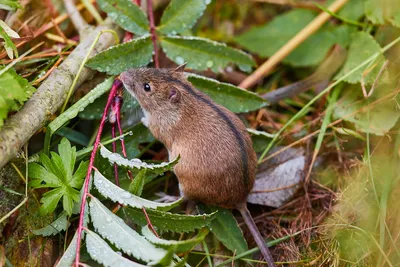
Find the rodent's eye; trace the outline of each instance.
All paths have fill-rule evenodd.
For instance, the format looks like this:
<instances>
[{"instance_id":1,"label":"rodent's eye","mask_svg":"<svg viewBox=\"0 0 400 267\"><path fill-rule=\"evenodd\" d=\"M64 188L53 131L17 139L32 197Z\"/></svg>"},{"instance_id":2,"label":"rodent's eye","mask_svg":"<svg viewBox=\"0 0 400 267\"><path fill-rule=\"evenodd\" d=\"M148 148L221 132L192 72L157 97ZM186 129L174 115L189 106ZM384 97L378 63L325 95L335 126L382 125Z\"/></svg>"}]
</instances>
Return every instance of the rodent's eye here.
<instances>
[{"instance_id":1,"label":"rodent's eye","mask_svg":"<svg viewBox=\"0 0 400 267\"><path fill-rule=\"evenodd\" d=\"M144 83L144 90L147 92L151 91L151 88L149 84L148 83Z\"/></svg>"}]
</instances>

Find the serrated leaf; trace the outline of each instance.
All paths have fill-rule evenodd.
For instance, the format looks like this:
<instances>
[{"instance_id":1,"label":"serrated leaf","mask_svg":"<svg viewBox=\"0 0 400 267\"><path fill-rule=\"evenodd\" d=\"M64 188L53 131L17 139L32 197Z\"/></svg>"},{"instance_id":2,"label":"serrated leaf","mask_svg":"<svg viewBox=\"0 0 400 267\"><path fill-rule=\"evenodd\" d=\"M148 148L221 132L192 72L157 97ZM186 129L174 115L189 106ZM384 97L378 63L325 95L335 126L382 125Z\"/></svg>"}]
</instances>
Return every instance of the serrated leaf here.
<instances>
[{"instance_id":1,"label":"serrated leaf","mask_svg":"<svg viewBox=\"0 0 400 267\"><path fill-rule=\"evenodd\" d=\"M206 8L210 1L204 0L172 0L168 6L165 10L161 18L161 22L158 28L157 28L159 32L166 34L171 34L175 35L192 28L195 23L198 19L204 12Z\"/></svg>"},{"instance_id":2,"label":"serrated leaf","mask_svg":"<svg viewBox=\"0 0 400 267\"><path fill-rule=\"evenodd\" d=\"M142 169L144 170L140 170L131 183L129 187L129 192L137 196L139 196L142 194L143 188L145 184L146 176L146 169Z\"/></svg>"},{"instance_id":3,"label":"serrated leaf","mask_svg":"<svg viewBox=\"0 0 400 267\"><path fill-rule=\"evenodd\" d=\"M129 227L121 218L114 214L97 199L93 197L92 198L89 205L90 209L90 214L91 220L97 232L114 244L118 248L122 250L126 253L140 260L143 260L151 265L158 262L164 258L167 252L163 249L157 248L148 241L142 236Z\"/></svg>"},{"instance_id":4,"label":"serrated leaf","mask_svg":"<svg viewBox=\"0 0 400 267\"><path fill-rule=\"evenodd\" d=\"M211 222L216 216L216 212L208 214L194 215L188 215L178 214L150 209L146 209L147 213L153 225L159 229L163 231L178 232L191 232L202 228ZM133 208L125 208L123 210L127 217L137 224L143 226L147 225L147 222L142 210Z\"/></svg>"},{"instance_id":5,"label":"serrated leaf","mask_svg":"<svg viewBox=\"0 0 400 267\"><path fill-rule=\"evenodd\" d=\"M370 133L378 135L385 135L390 129L394 127L400 116L398 109L397 103L394 97L376 104L370 104L392 92L393 88L391 85L383 84L376 88L375 89L374 94L368 99L364 99L361 90L361 86L359 85L348 86L345 93L335 106L334 112L333 114L335 118L341 118L354 124L357 130L367 133Z\"/></svg>"},{"instance_id":6,"label":"serrated leaf","mask_svg":"<svg viewBox=\"0 0 400 267\"><path fill-rule=\"evenodd\" d=\"M149 32L149 25L147 17L145 13L135 4L130 0L97 0L98 5L103 11L107 12L108 16L112 19L124 29L127 31L134 33L138 35L142 35Z\"/></svg>"},{"instance_id":7,"label":"serrated leaf","mask_svg":"<svg viewBox=\"0 0 400 267\"><path fill-rule=\"evenodd\" d=\"M104 51L99 53L93 57L89 59L86 65L91 68L99 71L114 75L115 74L119 74L124 71L131 68L136 68L146 66L152 59L153 46L151 41L150 36L147 35L142 37L134 39L128 42L122 44L116 45Z\"/></svg>"},{"instance_id":8,"label":"serrated leaf","mask_svg":"<svg viewBox=\"0 0 400 267\"><path fill-rule=\"evenodd\" d=\"M274 54L293 37L307 25L316 17L316 13L310 10L300 9L296 9L275 17L272 21L262 26L254 27L243 34L236 37L235 41L243 47L263 57L269 57ZM314 66L321 62L330 48L336 41L337 36L325 27L321 29L309 37L284 59L283 62L297 67Z\"/></svg>"},{"instance_id":9,"label":"serrated leaf","mask_svg":"<svg viewBox=\"0 0 400 267\"><path fill-rule=\"evenodd\" d=\"M138 156L140 152L139 148L139 144L144 143L149 143L154 141L155 139L151 133L148 128L141 123L138 123L130 129L134 134L129 136L126 136L124 139L127 152L127 158L133 158Z\"/></svg>"},{"instance_id":10,"label":"serrated leaf","mask_svg":"<svg viewBox=\"0 0 400 267\"><path fill-rule=\"evenodd\" d=\"M339 78L351 71L356 67L361 64L367 59L376 53L381 51L381 48L378 43L374 40L372 36L365 32L358 32L352 35L352 41L349 50L348 56L346 61L344 65L337 75L336 75L335 79ZM385 59L383 55L380 55L374 62L379 64L368 65L356 71L349 76L343 80L349 83L357 83L361 81L364 71L366 70L371 71L364 78L364 82L366 85L371 84L374 82L383 64ZM372 70L371 66L373 66Z\"/></svg>"},{"instance_id":11,"label":"serrated leaf","mask_svg":"<svg viewBox=\"0 0 400 267\"><path fill-rule=\"evenodd\" d=\"M33 93L36 89L30 85L28 81L17 74L14 69L10 68L4 73L0 77L0 128L3 124L3 120L7 117L8 112L13 111L17 111L22 105ZM0 65L0 70L3 69Z\"/></svg>"},{"instance_id":12,"label":"serrated leaf","mask_svg":"<svg viewBox=\"0 0 400 267\"><path fill-rule=\"evenodd\" d=\"M49 236L58 234L59 233L66 230L70 224L67 219L67 214L66 212L62 212L58 218L53 222L51 224L39 229L33 230L31 231L36 235Z\"/></svg>"},{"instance_id":13,"label":"serrated leaf","mask_svg":"<svg viewBox=\"0 0 400 267\"><path fill-rule=\"evenodd\" d=\"M186 240L181 241L171 240L167 240L156 237L152 231L147 227L149 226L146 226L142 228L142 233L145 238L150 242L160 247L167 249L171 249L176 253L181 253L189 251L195 246L203 240L209 232L210 231L206 228L200 230L197 236L193 238Z\"/></svg>"},{"instance_id":14,"label":"serrated leaf","mask_svg":"<svg viewBox=\"0 0 400 267\"><path fill-rule=\"evenodd\" d=\"M175 207L181 203L182 199L176 201L171 203L159 203L141 198L134 195L122 189L111 182L107 179L99 172L95 169L94 176L94 184L96 188L100 193L102 195L107 198L111 199L112 201L120 203L122 205L128 205L135 208L147 208L163 210L169 210Z\"/></svg>"},{"instance_id":15,"label":"serrated leaf","mask_svg":"<svg viewBox=\"0 0 400 267\"><path fill-rule=\"evenodd\" d=\"M367 18L375 24L385 24L386 21L390 22L393 26L400 27L400 2L397 0L384 0L386 1L378 0L366 0L364 3L364 7Z\"/></svg>"},{"instance_id":16,"label":"serrated leaf","mask_svg":"<svg viewBox=\"0 0 400 267\"><path fill-rule=\"evenodd\" d=\"M133 267L142 267L146 266L129 260L123 257L118 253L113 250L102 238L95 233L89 230L86 230L87 233L86 238L86 244L87 250L90 256L95 260L104 266L111 267L126 267L124 266Z\"/></svg>"},{"instance_id":17,"label":"serrated leaf","mask_svg":"<svg viewBox=\"0 0 400 267\"><path fill-rule=\"evenodd\" d=\"M243 236L243 234L236 220L231 211L223 208L217 207L213 207L209 206L204 208L210 212L218 211L215 218L209 225L210 229L215 235L224 245L226 247L236 254L240 254L247 251L248 249L247 243Z\"/></svg>"},{"instance_id":18,"label":"serrated leaf","mask_svg":"<svg viewBox=\"0 0 400 267\"><path fill-rule=\"evenodd\" d=\"M116 164L119 166L131 169L142 170L140 169L145 169L150 172L153 172L158 174L162 174L167 171L169 171L179 162L179 157L169 162L163 162L159 164L155 164L143 162L139 159L136 158L129 160L123 157L117 153L113 153L103 146L101 146L100 153L102 157L108 159L111 164Z\"/></svg>"},{"instance_id":19,"label":"serrated leaf","mask_svg":"<svg viewBox=\"0 0 400 267\"><path fill-rule=\"evenodd\" d=\"M240 113L248 112L259 109L266 106L268 103L262 98L256 94L253 93L227 83L220 82L216 80L202 76L194 74L187 74L188 81L192 83L192 85L209 96L217 103L227 108L233 112Z\"/></svg>"},{"instance_id":20,"label":"serrated leaf","mask_svg":"<svg viewBox=\"0 0 400 267\"><path fill-rule=\"evenodd\" d=\"M0 9L11 11L15 11L17 9L22 7L19 3L19 1L17 0L0 0Z\"/></svg>"},{"instance_id":21,"label":"serrated leaf","mask_svg":"<svg viewBox=\"0 0 400 267\"><path fill-rule=\"evenodd\" d=\"M15 45L12 41L10 37L17 38L19 38L19 35L8 26L5 22L0 19L0 37L3 38L4 42L4 47L6 51L9 58L12 59L15 57L18 57L18 51Z\"/></svg>"},{"instance_id":22,"label":"serrated leaf","mask_svg":"<svg viewBox=\"0 0 400 267\"><path fill-rule=\"evenodd\" d=\"M223 68L227 67L229 63L233 63L239 66L240 69L247 72L251 71L251 67L255 65L255 63L251 56L237 49L229 47L222 43L215 42L208 39L197 37L188 37L171 36L160 38L161 44L163 50L169 58L179 65L187 62L187 67L199 70L211 69L215 72L219 72Z\"/></svg>"},{"instance_id":23,"label":"serrated leaf","mask_svg":"<svg viewBox=\"0 0 400 267\"><path fill-rule=\"evenodd\" d=\"M75 259L76 255L77 239L78 239L77 234L77 232L76 231L68 247L59 261L56 266L57 267L70 267L73 263ZM82 232L82 239L84 236L84 232Z\"/></svg>"}]
</instances>

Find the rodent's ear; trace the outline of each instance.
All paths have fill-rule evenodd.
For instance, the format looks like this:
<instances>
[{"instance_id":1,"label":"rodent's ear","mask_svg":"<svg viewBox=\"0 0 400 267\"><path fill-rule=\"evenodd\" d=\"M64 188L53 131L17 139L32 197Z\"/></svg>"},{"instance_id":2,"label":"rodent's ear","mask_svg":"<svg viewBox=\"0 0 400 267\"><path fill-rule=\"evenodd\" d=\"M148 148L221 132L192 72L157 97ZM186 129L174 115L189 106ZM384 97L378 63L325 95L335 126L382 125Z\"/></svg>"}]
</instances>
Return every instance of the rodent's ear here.
<instances>
[{"instance_id":1,"label":"rodent's ear","mask_svg":"<svg viewBox=\"0 0 400 267\"><path fill-rule=\"evenodd\" d=\"M187 64L187 62L186 62L182 64L177 67L174 71L175 72L184 72L185 68Z\"/></svg>"},{"instance_id":2,"label":"rodent's ear","mask_svg":"<svg viewBox=\"0 0 400 267\"><path fill-rule=\"evenodd\" d=\"M169 96L168 97L171 102L172 103L176 103L180 101L181 95L180 91L177 88L173 87L172 87L169 92Z\"/></svg>"}]
</instances>

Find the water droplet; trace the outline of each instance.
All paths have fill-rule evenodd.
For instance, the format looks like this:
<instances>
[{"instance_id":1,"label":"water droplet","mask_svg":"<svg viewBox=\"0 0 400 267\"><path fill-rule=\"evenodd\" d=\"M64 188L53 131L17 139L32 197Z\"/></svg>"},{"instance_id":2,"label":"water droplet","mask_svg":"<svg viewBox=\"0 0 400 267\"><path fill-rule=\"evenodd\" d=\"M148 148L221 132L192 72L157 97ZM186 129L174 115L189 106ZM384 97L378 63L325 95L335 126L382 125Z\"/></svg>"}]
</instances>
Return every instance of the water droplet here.
<instances>
[{"instance_id":1,"label":"water droplet","mask_svg":"<svg viewBox=\"0 0 400 267\"><path fill-rule=\"evenodd\" d=\"M183 64L184 62L184 58L183 58L179 56L178 55L175 59L176 63L179 64Z\"/></svg>"},{"instance_id":2,"label":"water droplet","mask_svg":"<svg viewBox=\"0 0 400 267\"><path fill-rule=\"evenodd\" d=\"M211 3L211 0L205 0L205 4L207 5Z\"/></svg>"},{"instance_id":3,"label":"water droplet","mask_svg":"<svg viewBox=\"0 0 400 267\"><path fill-rule=\"evenodd\" d=\"M209 59L206 63L206 65L209 69L210 68L214 65L214 62L210 60Z\"/></svg>"},{"instance_id":4,"label":"water droplet","mask_svg":"<svg viewBox=\"0 0 400 267\"><path fill-rule=\"evenodd\" d=\"M112 221L111 217L107 217L106 220L108 223L112 222Z\"/></svg>"},{"instance_id":5,"label":"water droplet","mask_svg":"<svg viewBox=\"0 0 400 267\"><path fill-rule=\"evenodd\" d=\"M176 35L177 33L174 29L171 33L172 35Z\"/></svg>"}]
</instances>

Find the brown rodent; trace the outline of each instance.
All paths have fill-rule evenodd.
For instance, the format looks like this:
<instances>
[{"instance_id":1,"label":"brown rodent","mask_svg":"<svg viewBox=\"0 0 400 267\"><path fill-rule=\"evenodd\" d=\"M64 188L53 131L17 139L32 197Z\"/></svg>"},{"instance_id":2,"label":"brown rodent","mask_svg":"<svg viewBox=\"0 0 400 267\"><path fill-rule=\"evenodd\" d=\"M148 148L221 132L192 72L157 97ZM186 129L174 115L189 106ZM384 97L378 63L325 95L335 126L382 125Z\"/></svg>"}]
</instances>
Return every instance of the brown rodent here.
<instances>
[{"instance_id":1,"label":"brown rodent","mask_svg":"<svg viewBox=\"0 0 400 267\"><path fill-rule=\"evenodd\" d=\"M238 209L242 215L269 266L275 266L271 255L247 208L246 201L249 193L253 186L256 173L257 163L256 155L252 147L252 142L245 126L235 114L214 102L207 96L193 87L185 78L182 70L142 68L129 70L121 74L121 79L128 92L135 96L142 108L145 115L143 122L149 128L153 135L165 145L169 152L169 157L173 159L180 155L180 159L174 170L179 181L181 193L188 199L227 208Z\"/></svg>"}]
</instances>

